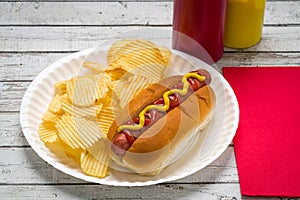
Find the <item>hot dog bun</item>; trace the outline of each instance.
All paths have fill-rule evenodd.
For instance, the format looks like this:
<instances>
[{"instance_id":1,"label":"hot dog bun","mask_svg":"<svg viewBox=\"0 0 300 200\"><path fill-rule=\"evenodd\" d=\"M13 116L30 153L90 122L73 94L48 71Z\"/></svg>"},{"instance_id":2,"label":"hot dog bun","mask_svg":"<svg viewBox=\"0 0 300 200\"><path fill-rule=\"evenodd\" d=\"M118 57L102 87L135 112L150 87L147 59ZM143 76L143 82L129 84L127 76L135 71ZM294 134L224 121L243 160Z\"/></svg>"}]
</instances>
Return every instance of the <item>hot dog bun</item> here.
<instances>
[{"instance_id":1,"label":"hot dog bun","mask_svg":"<svg viewBox=\"0 0 300 200\"><path fill-rule=\"evenodd\" d=\"M209 85L206 85L196 91L177 107L170 111L163 117L145 131L142 134L132 145L123 157L120 157L111 152L111 157L115 162L116 164L127 168L142 175L156 175L165 167L178 157L184 150L195 137L191 132L195 132L195 134L201 134L192 130L196 128L200 130L204 129L209 123L211 119L215 104L215 93ZM123 123L131 117L137 115L143 108L145 106L150 104L158 98L161 97L164 92L168 90L182 78L181 76L174 76L165 79L159 83L155 83L144 89L132 99L116 118L109 131L108 138L111 142L116 133L119 125Z\"/></svg>"}]
</instances>

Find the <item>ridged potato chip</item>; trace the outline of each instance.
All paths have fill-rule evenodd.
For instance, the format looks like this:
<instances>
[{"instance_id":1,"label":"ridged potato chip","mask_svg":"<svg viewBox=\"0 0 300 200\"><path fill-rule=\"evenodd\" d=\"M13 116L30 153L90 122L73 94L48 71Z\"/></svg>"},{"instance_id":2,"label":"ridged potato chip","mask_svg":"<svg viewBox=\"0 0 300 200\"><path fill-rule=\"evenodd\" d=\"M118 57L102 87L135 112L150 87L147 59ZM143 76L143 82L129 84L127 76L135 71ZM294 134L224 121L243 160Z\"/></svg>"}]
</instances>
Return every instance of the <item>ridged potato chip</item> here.
<instances>
[{"instance_id":1,"label":"ridged potato chip","mask_svg":"<svg viewBox=\"0 0 300 200\"><path fill-rule=\"evenodd\" d=\"M96 118L97 114L97 111L100 108L98 107L99 105L102 110L102 108L101 104L97 105L96 107L96 105L91 106L87 107L80 107L73 104L72 103L67 94L64 94L62 98L62 108L65 113L71 116L74 116L88 118Z\"/></svg>"},{"instance_id":2,"label":"ridged potato chip","mask_svg":"<svg viewBox=\"0 0 300 200\"><path fill-rule=\"evenodd\" d=\"M164 59L164 66L167 66L168 65L171 54L171 52L169 48L163 46L159 46L159 49Z\"/></svg>"},{"instance_id":3,"label":"ridged potato chip","mask_svg":"<svg viewBox=\"0 0 300 200\"><path fill-rule=\"evenodd\" d=\"M62 152L68 157L74 160L76 162L74 163L80 164L80 160L81 152L85 151L84 150L79 148L78 149L74 149L72 148L64 142L58 136L57 139L52 143L45 143L48 148L53 152L58 154Z\"/></svg>"},{"instance_id":4,"label":"ridged potato chip","mask_svg":"<svg viewBox=\"0 0 300 200\"><path fill-rule=\"evenodd\" d=\"M115 59L119 59L121 56L131 54L137 52L142 49L158 48L157 47L153 42L152 42L148 40L138 39L127 42L124 46L123 45L115 55Z\"/></svg>"},{"instance_id":5,"label":"ridged potato chip","mask_svg":"<svg viewBox=\"0 0 300 200\"><path fill-rule=\"evenodd\" d=\"M129 42L125 45L121 47L117 53L111 63L110 61L108 69L116 69L120 68L124 70L129 71L141 65L152 63L159 64L164 64L164 59L158 47L153 43L149 41L145 40L134 40Z\"/></svg>"},{"instance_id":6,"label":"ridged potato chip","mask_svg":"<svg viewBox=\"0 0 300 200\"><path fill-rule=\"evenodd\" d=\"M115 118L115 114L114 109L115 111L116 107L112 105L112 100L111 103L105 105L101 111L98 116L98 124L100 128L102 133L107 134L109 129ZM117 109L119 110L118 107Z\"/></svg>"},{"instance_id":7,"label":"ridged potato chip","mask_svg":"<svg viewBox=\"0 0 300 200\"><path fill-rule=\"evenodd\" d=\"M56 123L56 128L58 132L59 137L68 145L72 148L75 149L79 148L86 149L86 147L79 136L78 133L76 126L75 121L73 116L63 115Z\"/></svg>"},{"instance_id":8,"label":"ridged potato chip","mask_svg":"<svg viewBox=\"0 0 300 200\"><path fill-rule=\"evenodd\" d=\"M106 68L106 65L97 63L95 62L90 62L86 61L84 62L83 63L83 67L88 69L96 73L104 72Z\"/></svg>"},{"instance_id":9,"label":"ridged potato chip","mask_svg":"<svg viewBox=\"0 0 300 200\"><path fill-rule=\"evenodd\" d=\"M138 75L134 76L132 76L125 79L120 80L116 86L115 85L114 94L118 97L119 101L119 104L121 109L125 107L125 106L134 96L137 93L142 89L144 88L152 82L153 81L144 76Z\"/></svg>"},{"instance_id":10,"label":"ridged potato chip","mask_svg":"<svg viewBox=\"0 0 300 200\"><path fill-rule=\"evenodd\" d=\"M87 149L88 152L96 159L100 161L102 161L104 155L102 154L105 153L110 153L108 152L109 150L110 142L104 139L101 139L97 141L94 145Z\"/></svg>"},{"instance_id":11,"label":"ridged potato chip","mask_svg":"<svg viewBox=\"0 0 300 200\"><path fill-rule=\"evenodd\" d=\"M63 147L63 151L64 151L67 157L71 158L78 164L80 164L80 161L81 153L85 151L84 150L80 148L76 149L74 149L67 145L64 145Z\"/></svg>"},{"instance_id":12,"label":"ridged potato chip","mask_svg":"<svg viewBox=\"0 0 300 200\"><path fill-rule=\"evenodd\" d=\"M50 122L46 122L44 121L39 125L38 132L39 135L41 140L45 143L52 143L56 141L58 137L57 131L55 127L55 123Z\"/></svg>"},{"instance_id":13,"label":"ridged potato chip","mask_svg":"<svg viewBox=\"0 0 300 200\"><path fill-rule=\"evenodd\" d=\"M95 104L96 117L97 116L98 116L102 110L103 108L103 104L102 103L99 103Z\"/></svg>"},{"instance_id":14,"label":"ridged potato chip","mask_svg":"<svg viewBox=\"0 0 300 200\"><path fill-rule=\"evenodd\" d=\"M42 119L42 120L47 122L51 122L55 123L57 119L58 120L61 116L61 113L54 113L49 110L48 110L43 114Z\"/></svg>"},{"instance_id":15,"label":"ridged potato chip","mask_svg":"<svg viewBox=\"0 0 300 200\"><path fill-rule=\"evenodd\" d=\"M111 64L113 62L117 55L120 49L130 42L134 41L134 39L122 39L124 40L119 40L111 45L111 46L108 51L107 56L107 60L108 64Z\"/></svg>"},{"instance_id":16,"label":"ridged potato chip","mask_svg":"<svg viewBox=\"0 0 300 200\"><path fill-rule=\"evenodd\" d=\"M106 133L103 133L98 124L97 120L90 120L83 118L74 117L75 124L78 132L78 135L86 148L88 148L90 147L97 141L101 138L106 138Z\"/></svg>"},{"instance_id":17,"label":"ridged potato chip","mask_svg":"<svg viewBox=\"0 0 300 200\"><path fill-rule=\"evenodd\" d=\"M82 107L86 106L90 106L94 104L96 97L96 89L98 86L98 79L94 77L90 76L79 76L72 78L67 84L66 92L70 98L73 104L77 106L82 106Z\"/></svg>"},{"instance_id":18,"label":"ridged potato chip","mask_svg":"<svg viewBox=\"0 0 300 200\"><path fill-rule=\"evenodd\" d=\"M66 87L68 80L64 81L62 81L55 83L54 88L55 86L55 90L57 94L62 95L66 93Z\"/></svg>"},{"instance_id":19,"label":"ridged potato chip","mask_svg":"<svg viewBox=\"0 0 300 200\"><path fill-rule=\"evenodd\" d=\"M110 65L113 69L121 68L123 70L131 72L131 70L141 66L144 65L151 64L164 65L164 59L158 48L142 48L144 49L140 49L137 51L131 52L127 54L123 54L117 59L113 61ZM143 70L147 70L145 67Z\"/></svg>"},{"instance_id":20,"label":"ridged potato chip","mask_svg":"<svg viewBox=\"0 0 300 200\"><path fill-rule=\"evenodd\" d=\"M57 127L59 137L68 145L74 149L80 148L85 149L91 146L97 141L101 138L105 138L107 134L103 134L100 129L97 121L88 120L86 119L74 116L63 115L60 120L58 120L56 124L56 129Z\"/></svg>"},{"instance_id":21,"label":"ridged potato chip","mask_svg":"<svg viewBox=\"0 0 300 200\"><path fill-rule=\"evenodd\" d=\"M59 139L57 142L62 148L67 157L72 158L76 163L80 164L80 161L81 153L85 151L86 150L82 150L84 149L78 148L74 149L72 148L63 141L64 140Z\"/></svg>"},{"instance_id":22,"label":"ridged potato chip","mask_svg":"<svg viewBox=\"0 0 300 200\"><path fill-rule=\"evenodd\" d=\"M118 69L106 70L105 73L106 73L110 76L112 81L118 80L122 78L126 73L129 73L125 70L120 68L116 68Z\"/></svg>"},{"instance_id":23,"label":"ridged potato chip","mask_svg":"<svg viewBox=\"0 0 300 200\"><path fill-rule=\"evenodd\" d=\"M146 77L152 82L157 82L162 79L164 78L164 74L165 66L160 64L150 63L149 64L145 64L135 68L130 71L132 74L135 74L135 76L142 76Z\"/></svg>"},{"instance_id":24,"label":"ridged potato chip","mask_svg":"<svg viewBox=\"0 0 300 200\"><path fill-rule=\"evenodd\" d=\"M106 97L107 94L109 90L109 84L111 80L110 76L108 74L104 73L100 74L99 74L94 77L97 79L97 84L95 92L95 100L101 99Z\"/></svg>"},{"instance_id":25,"label":"ridged potato chip","mask_svg":"<svg viewBox=\"0 0 300 200\"><path fill-rule=\"evenodd\" d=\"M62 99L62 95L56 94L55 96L50 103L48 108L51 112L56 113L61 113L63 112L62 109L61 103Z\"/></svg>"},{"instance_id":26,"label":"ridged potato chip","mask_svg":"<svg viewBox=\"0 0 300 200\"><path fill-rule=\"evenodd\" d=\"M109 164L110 160L109 156L107 152L102 152L102 157L100 162L99 160L94 158L88 151L81 153L80 165L83 172L88 175L100 178L104 178L109 175Z\"/></svg>"}]
</instances>

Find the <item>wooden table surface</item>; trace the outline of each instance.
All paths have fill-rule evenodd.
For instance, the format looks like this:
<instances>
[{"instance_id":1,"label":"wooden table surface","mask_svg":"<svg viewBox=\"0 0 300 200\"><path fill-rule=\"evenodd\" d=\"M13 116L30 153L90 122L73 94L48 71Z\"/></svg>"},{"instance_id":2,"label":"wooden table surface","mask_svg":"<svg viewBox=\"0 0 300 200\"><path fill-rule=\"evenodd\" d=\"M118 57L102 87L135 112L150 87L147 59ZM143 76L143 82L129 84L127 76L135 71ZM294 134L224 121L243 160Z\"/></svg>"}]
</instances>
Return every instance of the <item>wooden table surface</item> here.
<instances>
[{"instance_id":1,"label":"wooden table surface","mask_svg":"<svg viewBox=\"0 0 300 200\"><path fill-rule=\"evenodd\" d=\"M286 199L278 197L263 198L259 197L247 197L240 194L239 179L232 145L215 161L197 173L176 181L145 187L115 187L90 183L74 178L55 169L40 158L28 144L21 130L19 119L20 103L25 92L32 80L46 67L57 60L75 52L96 46L97 44L118 34L138 28L152 29L158 27L162 29L171 30L172 20L173 2L168 0L126 1L128 2L108 0L109 1L79 2L0 2L0 155L0 199L153 199L208 199L225 200L248 199ZM218 67L233 65L239 66L276 65L300 65L300 1L281 1L273 0L267 2L266 7L262 41L256 46L242 50L237 50L226 48L222 59L217 63Z\"/></svg>"}]
</instances>

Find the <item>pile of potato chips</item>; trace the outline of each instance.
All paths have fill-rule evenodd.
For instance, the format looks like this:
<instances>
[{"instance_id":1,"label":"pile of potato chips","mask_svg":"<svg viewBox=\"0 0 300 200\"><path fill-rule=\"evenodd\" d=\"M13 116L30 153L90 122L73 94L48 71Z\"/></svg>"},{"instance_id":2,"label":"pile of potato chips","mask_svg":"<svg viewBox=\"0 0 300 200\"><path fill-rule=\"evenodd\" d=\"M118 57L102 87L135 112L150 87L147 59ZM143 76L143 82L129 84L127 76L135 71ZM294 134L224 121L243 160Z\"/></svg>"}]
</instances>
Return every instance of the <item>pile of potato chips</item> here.
<instances>
[{"instance_id":1,"label":"pile of potato chips","mask_svg":"<svg viewBox=\"0 0 300 200\"><path fill-rule=\"evenodd\" d=\"M156 82L164 78L164 70L168 64L171 53L169 49L164 47L160 47L151 42L146 40L127 39L118 41L111 46L107 55L107 65L89 62L84 62L83 67L87 68L92 72L84 76L76 76L70 79L59 82L55 84L56 93L49 105L48 109L42 117L42 122L39 127L38 131L40 138L50 150L61 148L68 157L73 159L81 168L85 174L99 178L103 178L109 175L110 158L109 157L109 143L106 139L108 131L115 117L118 113L129 101L135 94L152 82Z\"/></svg>"}]
</instances>

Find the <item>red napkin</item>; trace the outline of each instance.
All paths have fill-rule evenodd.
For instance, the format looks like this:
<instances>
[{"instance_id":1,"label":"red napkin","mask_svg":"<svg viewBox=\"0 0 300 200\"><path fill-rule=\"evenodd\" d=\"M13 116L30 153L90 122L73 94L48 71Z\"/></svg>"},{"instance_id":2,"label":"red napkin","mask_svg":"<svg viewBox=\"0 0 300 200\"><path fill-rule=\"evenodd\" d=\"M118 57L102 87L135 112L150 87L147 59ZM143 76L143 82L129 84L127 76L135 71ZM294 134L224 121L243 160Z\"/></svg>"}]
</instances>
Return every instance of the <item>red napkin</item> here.
<instances>
[{"instance_id":1,"label":"red napkin","mask_svg":"<svg viewBox=\"0 0 300 200\"><path fill-rule=\"evenodd\" d=\"M244 195L257 196L271 196L294 197L300 196L300 67L223 67L224 76L228 81L232 87L238 99L240 110L240 121L236 136L233 141L240 182L241 193Z\"/></svg>"}]
</instances>

